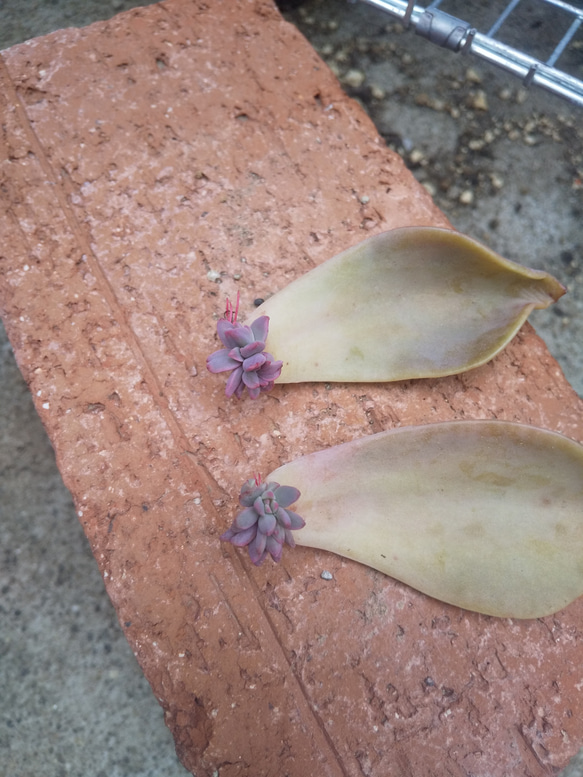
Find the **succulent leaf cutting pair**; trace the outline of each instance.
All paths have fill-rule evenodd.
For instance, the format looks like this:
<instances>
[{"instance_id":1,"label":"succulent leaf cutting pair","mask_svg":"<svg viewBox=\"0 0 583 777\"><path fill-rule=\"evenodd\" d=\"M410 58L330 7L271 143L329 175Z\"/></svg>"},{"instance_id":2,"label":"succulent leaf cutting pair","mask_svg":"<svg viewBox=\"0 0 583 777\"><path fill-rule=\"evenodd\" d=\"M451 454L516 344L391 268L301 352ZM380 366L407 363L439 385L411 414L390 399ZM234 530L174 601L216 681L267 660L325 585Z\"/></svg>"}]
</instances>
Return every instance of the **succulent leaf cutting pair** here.
<instances>
[{"instance_id":1,"label":"succulent leaf cutting pair","mask_svg":"<svg viewBox=\"0 0 583 777\"><path fill-rule=\"evenodd\" d=\"M302 457L275 470L263 485L256 478L245 482L239 499L244 508L221 539L240 547L248 545L252 563L259 564L269 555L279 562L284 544L294 545L293 531L304 527L304 519L288 508L293 504L308 519L297 543L328 550L376 568L440 600L480 612L505 617L530 618L550 614L583 594L583 446L553 432L499 421L459 421L386 431ZM244 325L237 322L237 311L230 306L216 328L225 348L212 354L207 361L210 372L231 371L226 395L240 397L246 386L252 399L279 383L308 381L375 382L452 375L482 365L507 345L534 308L545 308L566 292L562 285L546 272L528 269L501 257L467 237L449 230L416 227L395 230L375 236L340 254L290 284L261 305ZM268 330L270 346L279 361L265 351Z\"/></svg>"}]
</instances>

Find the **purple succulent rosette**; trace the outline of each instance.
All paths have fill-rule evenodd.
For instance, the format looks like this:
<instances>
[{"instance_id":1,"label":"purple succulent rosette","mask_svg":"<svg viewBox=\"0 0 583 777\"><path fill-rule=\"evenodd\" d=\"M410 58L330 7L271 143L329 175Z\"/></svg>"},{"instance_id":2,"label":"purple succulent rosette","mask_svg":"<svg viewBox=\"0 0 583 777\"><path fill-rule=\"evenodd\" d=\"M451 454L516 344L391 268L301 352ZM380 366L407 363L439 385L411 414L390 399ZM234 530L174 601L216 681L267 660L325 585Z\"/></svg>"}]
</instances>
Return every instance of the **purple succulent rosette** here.
<instances>
[{"instance_id":1,"label":"purple succulent rosette","mask_svg":"<svg viewBox=\"0 0 583 777\"><path fill-rule=\"evenodd\" d=\"M305 526L305 519L287 508L300 497L299 489L289 486L282 486L275 482L261 484L259 478L251 478L242 485L239 502L245 509L238 514L229 529L219 538L223 541L227 541L238 547L248 546L251 560L256 566L261 565L268 553L276 563L281 560L284 542L293 548L295 544L292 532Z\"/></svg>"},{"instance_id":2,"label":"purple succulent rosette","mask_svg":"<svg viewBox=\"0 0 583 777\"><path fill-rule=\"evenodd\" d=\"M231 371L226 386L226 396L240 398L246 387L252 400L258 398L261 392L270 391L280 374L283 362L275 360L273 356L264 350L268 333L269 323L269 316L261 316L248 327L236 321L239 300L234 311L228 302L225 316L217 322L217 332L221 341L226 347L211 354L207 359L207 369L212 373Z\"/></svg>"}]
</instances>

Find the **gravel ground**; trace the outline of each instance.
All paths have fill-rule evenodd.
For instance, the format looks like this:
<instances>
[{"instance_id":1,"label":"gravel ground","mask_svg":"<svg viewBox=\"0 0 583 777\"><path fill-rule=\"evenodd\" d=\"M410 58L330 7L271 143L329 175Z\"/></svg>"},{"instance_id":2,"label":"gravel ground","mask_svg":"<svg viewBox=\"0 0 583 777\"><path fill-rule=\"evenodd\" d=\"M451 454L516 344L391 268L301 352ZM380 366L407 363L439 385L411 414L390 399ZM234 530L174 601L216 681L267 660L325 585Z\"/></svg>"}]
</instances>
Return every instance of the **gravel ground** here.
<instances>
[{"instance_id":1,"label":"gravel ground","mask_svg":"<svg viewBox=\"0 0 583 777\"><path fill-rule=\"evenodd\" d=\"M311 0L293 9L288 1L287 18L298 26L340 78L347 92L362 103L388 144L400 153L455 226L513 260L552 272L570 292L550 310L537 312L530 318L578 392L583 397L583 111L540 91L526 91L514 79L474 59L444 51L406 31L388 15L362 3L351 4L343 0ZM138 777L187 775L176 759L160 710L124 638L55 463L53 453L0 326L0 619L0 774L21 777ZM111 0L0 0L0 49L66 26L82 26L145 2ZM507 42L516 45L528 33L531 54L544 56L546 20L531 2L531 13L509 32ZM494 2L445 2L442 8L478 25ZM583 36L581 31L565 67L583 80ZM583 776L583 757L564 770L563 777Z\"/></svg>"},{"instance_id":2,"label":"gravel ground","mask_svg":"<svg viewBox=\"0 0 583 777\"><path fill-rule=\"evenodd\" d=\"M346 91L361 103L390 147L399 153L456 228L483 242L507 258L554 274L570 292L547 311L534 311L531 320L581 397L583 388L583 110L541 90L526 91L517 79L475 58L446 51L407 31L391 16L364 3L351 4L341 0L311 0L285 14L303 32L343 84ZM483 20L484 5L504 7L506 2L475 2L443 2L442 9L478 24ZM575 42L574 55L566 59L569 71L583 80L583 30ZM541 19L534 13L521 23L537 29ZM507 42L516 43L511 28ZM556 42L557 28L554 24L552 41Z\"/></svg>"}]
</instances>

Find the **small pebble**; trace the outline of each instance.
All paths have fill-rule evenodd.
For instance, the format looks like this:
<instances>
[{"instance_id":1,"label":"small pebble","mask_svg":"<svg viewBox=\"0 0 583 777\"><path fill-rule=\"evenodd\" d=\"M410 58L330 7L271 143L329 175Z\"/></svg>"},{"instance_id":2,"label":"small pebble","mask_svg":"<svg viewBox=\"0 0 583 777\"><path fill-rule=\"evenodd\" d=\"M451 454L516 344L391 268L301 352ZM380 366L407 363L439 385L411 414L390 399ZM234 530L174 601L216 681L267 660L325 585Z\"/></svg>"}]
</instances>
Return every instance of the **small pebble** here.
<instances>
[{"instance_id":1,"label":"small pebble","mask_svg":"<svg viewBox=\"0 0 583 777\"><path fill-rule=\"evenodd\" d=\"M528 97L529 92L525 89L522 88L518 90L516 97L516 102L519 104L523 104L526 100Z\"/></svg>"},{"instance_id":2,"label":"small pebble","mask_svg":"<svg viewBox=\"0 0 583 777\"><path fill-rule=\"evenodd\" d=\"M331 580L334 578L333 577L332 573L326 570L323 570L321 574L321 578L325 580Z\"/></svg>"},{"instance_id":3,"label":"small pebble","mask_svg":"<svg viewBox=\"0 0 583 777\"><path fill-rule=\"evenodd\" d=\"M478 90L475 95L473 95L471 102L471 107L476 110L487 111L488 109L488 104L486 94L483 90Z\"/></svg>"},{"instance_id":4,"label":"small pebble","mask_svg":"<svg viewBox=\"0 0 583 777\"><path fill-rule=\"evenodd\" d=\"M382 100L385 98L386 94L385 90L381 87L377 85L371 85L370 89L371 91L371 96L376 100Z\"/></svg>"},{"instance_id":5,"label":"small pebble","mask_svg":"<svg viewBox=\"0 0 583 777\"><path fill-rule=\"evenodd\" d=\"M221 281L221 273L214 270L210 270L207 272L207 279L216 283Z\"/></svg>"},{"instance_id":6,"label":"small pebble","mask_svg":"<svg viewBox=\"0 0 583 777\"><path fill-rule=\"evenodd\" d=\"M466 72L466 81L473 83L478 84L482 83L482 79L480 75L477 71L472 68L468 68Z\"/></svg>"},{"instance_id":7,"label":"small pebble","mask_svg":"<svg viewBox=\"0 0 583 777\"><path fill-rule=\"evenodd\" d=\"M360 87L363 83L365 79L365 75L362 71L355 69L349 69L345 74L342 79L343 83L351 87L355 88Z\"/></svg>"},{"instance_id":8,"label":"small pebble","mask_svg":"<svg viewBox=\"0 0 583 777\"><path fill-rule=\"evenodd\" d=\"M459 198L460 203L465 204L463 205L468 205L472 204L474 199L474 195L472 191L468 189L463 191L460 195Z\"/></svg>"}]
</instances>

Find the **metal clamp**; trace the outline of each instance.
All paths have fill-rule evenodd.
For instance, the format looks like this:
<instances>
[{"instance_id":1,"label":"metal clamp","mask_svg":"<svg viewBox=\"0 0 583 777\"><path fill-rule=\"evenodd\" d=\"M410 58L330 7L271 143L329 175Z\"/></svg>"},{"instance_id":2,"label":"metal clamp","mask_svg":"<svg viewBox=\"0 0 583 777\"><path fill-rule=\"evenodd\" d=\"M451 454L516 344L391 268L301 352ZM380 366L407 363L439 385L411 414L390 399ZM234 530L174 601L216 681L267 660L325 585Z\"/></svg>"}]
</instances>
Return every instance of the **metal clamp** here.
<instances>
[{"instance_id":1,"label":"metal clamp","mask_svg":"<svg viewBox=\"0 0 583 777\"><path fill-rule=\"evenodd\" d=\"M466 22L439 10L426 10L420 17L416 25L415 30L417 34L444 48L454 51L459 51L471 26L468 22Z\"/></svg>"}]
</instances>

